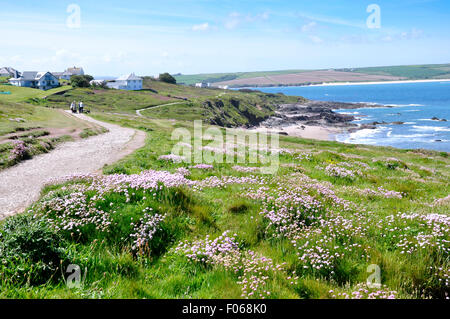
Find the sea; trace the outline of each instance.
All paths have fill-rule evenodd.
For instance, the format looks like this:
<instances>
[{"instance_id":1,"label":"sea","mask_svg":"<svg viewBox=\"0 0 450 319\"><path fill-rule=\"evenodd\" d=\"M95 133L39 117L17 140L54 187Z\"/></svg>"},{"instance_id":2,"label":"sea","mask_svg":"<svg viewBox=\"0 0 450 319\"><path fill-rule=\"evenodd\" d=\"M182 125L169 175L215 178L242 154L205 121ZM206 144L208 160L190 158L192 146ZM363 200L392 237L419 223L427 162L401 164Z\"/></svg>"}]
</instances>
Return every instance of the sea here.
<instances>
[{"instance_id":1,"label":"sea","mask_svg":"<svg viewBox=\"0 0 450 319\"><path fill-rule=\"evenodd\" d=\"M301 86L252 88L269 93L283 93L287 95L302 96L309 99L327 101L375 104L395 107L382 107L370 108L364 107L348 110L335 110L336 112L353 115L356 119L354 123L359 124L376 122L405 122L400 125L377 125L377 129L364 129L351 133L345 133L334 136L335 140L347 143L379 145L408 149L427 149L450 152L450 82L442 81L440 82L420 82L347 85ZM433 117L448 120L444 121L431 120Z\"/></svg>"}]
</instances>

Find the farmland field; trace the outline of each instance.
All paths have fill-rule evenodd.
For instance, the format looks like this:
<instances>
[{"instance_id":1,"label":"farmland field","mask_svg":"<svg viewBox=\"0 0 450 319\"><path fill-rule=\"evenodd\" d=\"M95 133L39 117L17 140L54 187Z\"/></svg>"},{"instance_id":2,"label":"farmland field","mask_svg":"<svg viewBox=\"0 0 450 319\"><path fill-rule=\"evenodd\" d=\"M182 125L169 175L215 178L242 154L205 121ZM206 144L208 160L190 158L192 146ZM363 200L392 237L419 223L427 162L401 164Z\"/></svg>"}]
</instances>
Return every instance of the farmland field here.
<instances>
[{"instance_id":1,"label":"farmland field","mask_svg":"<svg viewBox=\"0 0 450 319\"><path fill-rule=\"evenodd\" d=\"M345 68L329 70L293 70L246 72L224 73L184 75L174 75L178 82L190 85L200 82L211 82L214 86L223 85L228 85L232 87L257 86L301 85L314 83L331 82L390 81L401 80L436 79L446 79L450 78L450 64L429 64L427 65L416 65L394 66L359 68Z\"/></svg>"},{"instance_id":2,"label":"farmland field","mask_svg":"<svg viewBox=\"0 0 450 319\"><path fill-rule=\"evenodd\" d=\"M331 70L327 70L325 71L316 71L304 72L295 74L269 75L261 77L241 79L214 83L215 86L224 85L233 87L252 86L270 86L274 85L278 86L283 85L288 85L312 83L333 82L353 82L376 81L392 81L404 79L405 78L386 75L371 75L362 73L337 71Z\"/></svg>"}]
</instances>

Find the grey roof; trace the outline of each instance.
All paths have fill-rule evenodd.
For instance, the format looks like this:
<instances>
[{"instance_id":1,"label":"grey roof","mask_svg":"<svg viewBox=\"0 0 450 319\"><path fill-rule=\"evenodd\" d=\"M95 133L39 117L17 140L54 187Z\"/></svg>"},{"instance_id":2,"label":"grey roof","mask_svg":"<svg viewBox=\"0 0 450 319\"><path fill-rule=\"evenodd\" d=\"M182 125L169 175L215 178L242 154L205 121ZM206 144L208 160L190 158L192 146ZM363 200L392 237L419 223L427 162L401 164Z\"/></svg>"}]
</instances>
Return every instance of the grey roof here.
<instances>
[{"instance_id":1,"label":"grey roof","mask_svg":"<svg viewBox=\"0 0 450 319\"><path fill-rule=\"evenodd\" d=\"M22 74L22 76L20 78L24 80L35 80L38 73L37 71L24 71Z\"/></svg>"},{"instance_id":2,"label":"grey roof","mask_svg":"<svg viewBox=\"0 0 450 319\"><path fill-rule=\"evenodd\" d=\"M83 72L83 68L81 67L72 67L74 68L69 68L64 72L67 72L73 74L77 74L81 72Z\"/></svg>"},{"instance_id":3,"label":"grey roof","mask_svg":"<svg viewBox=\"0 0 450 319\"><path fill-rule=\"evenodd\" d=\"M68 75L73 75L69 72L66 71L62 72L51 72L53 75L57 77L57 76Z\"/></svg>"},{"instance_id":4,"label":"grey roof","mask_svg":"<svg viewBox=\"0 0 450 319\"><path fill-rule=\"evenodd\" d=\"M131 80L142 80L141 78L137 76L133 73L132 73L128 75L124 75L118 78L116 79L120 81Z\"/></svg>"},{"instance_id":5,"label":"grey roof","mask_svg":"<svg viewBox=\"0 0 450 319\"><path fill-rule=\"evenodd\" d=\"M11 67L3 67L1 68L0 69L0 74L7 74L11 75L15 77L19 75L21 73L19 72L13 68Z\"/></svg>"},{"instance_id":6,"label":"grey roof","mask_svg":"<svg viewBox=\"0 0 450 319\"><path fill-rule=\"evenodd\" d=\"M17 79L21 80L32 81L38 80L46 74L48 73L54 76L51 72L45 71L41 72L33 71L24 71L22 75Z\"/></svg>"}]
</instances>

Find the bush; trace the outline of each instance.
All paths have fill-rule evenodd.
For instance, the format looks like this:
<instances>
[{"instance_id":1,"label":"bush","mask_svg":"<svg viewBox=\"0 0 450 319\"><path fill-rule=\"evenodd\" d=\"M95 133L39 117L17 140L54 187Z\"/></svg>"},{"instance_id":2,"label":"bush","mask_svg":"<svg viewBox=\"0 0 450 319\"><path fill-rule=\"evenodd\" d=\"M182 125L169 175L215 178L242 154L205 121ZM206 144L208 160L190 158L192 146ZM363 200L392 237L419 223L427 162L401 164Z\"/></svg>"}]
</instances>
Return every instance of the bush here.
<instances>
[{"instance_id":1,"label":"bush","mask_svg":"<svg viewBox=\"0 0 450 319\"><path fill-rule=\"evenodd\" d=\"M159 80L163 82L172 84L176 84L176 79L168 73L163 73L159 75Z\"/></svg>"},{"instance_id":2,"label":"bush","mask_svg":"<svg viewBox=\"0 0 450 319\"><path fill-rule=\"evenodd\" d=\"M18 215L7 219L0 228L0 282L8 281L21 284L27 282L31 284L41 284L49 281L58 269L65 255L65 250L62 246L63 242L59 235L43 220L29 215Z\"/></svg>"},{"instance_id":3,"label":"bush","mask_svg":"<svg viewBox=\"0 0 450 319\"><path fill-rule=\"evenodd\" d=\"M70 82L73 88L78 87L85 88L90 87L90 81L94 80L93 79L93 77L89 75L73 75L75 76L71 76Z\"/></svg>"},{"instance_id":4,"label":"bush","mask_svg":"<svg viewBox=\"0 0 450 319\"><path fill-rule=\"evenodd\" d=\"M20 140L17 140L12 142L13 146L13 148L11 151L10 160L13 161L18 162L25 159L29 158L29 149L24 141Z\"/></svg>"}]
</instances>

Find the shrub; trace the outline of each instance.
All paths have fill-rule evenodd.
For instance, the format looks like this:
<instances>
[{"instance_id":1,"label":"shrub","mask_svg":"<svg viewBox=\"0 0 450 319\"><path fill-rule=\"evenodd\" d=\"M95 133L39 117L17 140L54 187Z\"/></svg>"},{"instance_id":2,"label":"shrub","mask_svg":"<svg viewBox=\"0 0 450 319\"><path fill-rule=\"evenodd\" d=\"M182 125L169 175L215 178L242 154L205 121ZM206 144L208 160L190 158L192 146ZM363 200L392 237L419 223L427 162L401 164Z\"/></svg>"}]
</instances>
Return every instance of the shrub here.
<instances>
[{"instance_id":1,"label":"shrub","mask_svg":"<svg viewBox=\"0 0 450 319\"><path fill-rule=\"evenodd\" d=\"M93 77L89 75L73 75L75 76L71 76L70 82L73 88L74 87L83 87L85 88L90 87L90 81L94 80L93 79Z\"/></svg>"},{"instance_id":2,"label":"shrub","mask_svg":"<svg viewBox=\"0 0 450 319\"><path fill-rule=\"evenodd\" d=\"M19 161L25 159L29 157L29 149L26 145L24 141L20 140L16 140L12 142L13 146L13 148L11 151L10 160L15 161Z\"/></svg>"},{"instance_id":3,"label":"shrub","mask_svg":"<svg viewBox=\"0 0 450 319\"><path fill-rule=\"evenodd\" d=\"M173 76L168 73L163 73L159 75L159 80L163 82L172 84L176 84L176 80Z\"/></svg>"},{"instance_id":4,"label":"shrub","mask_svg":"<svg viewBox=\"0 0 450 319\"><path fill-rule=\"evenodd\" d=\"M29 215L20 215L7 219L0 229L0 281L8 281L21 284L25 282L32 284L41 284L47 282L58 270L61 262L64 258L65 250L62 246L63 242L59 235L42 219L35 218Z\"/></svg>"}]
</instances>

